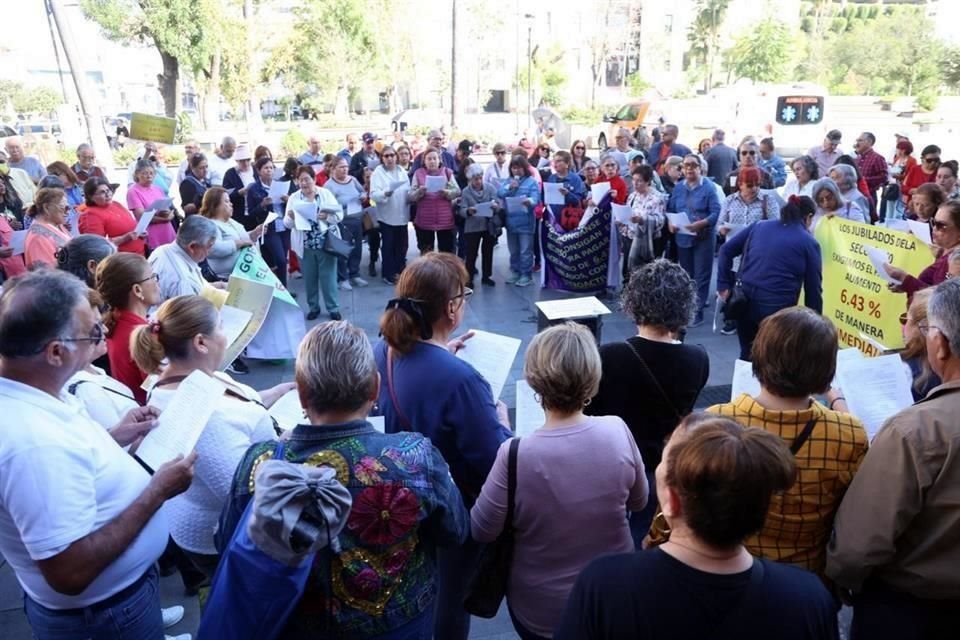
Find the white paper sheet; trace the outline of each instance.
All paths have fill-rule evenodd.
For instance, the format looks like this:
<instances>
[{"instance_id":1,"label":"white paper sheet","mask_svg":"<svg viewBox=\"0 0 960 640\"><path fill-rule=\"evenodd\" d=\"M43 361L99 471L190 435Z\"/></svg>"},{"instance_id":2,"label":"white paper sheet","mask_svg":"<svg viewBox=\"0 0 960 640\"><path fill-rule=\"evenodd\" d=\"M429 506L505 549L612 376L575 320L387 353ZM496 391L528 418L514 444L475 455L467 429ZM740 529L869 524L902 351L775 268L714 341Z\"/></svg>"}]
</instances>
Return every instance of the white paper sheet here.
<instances>
[{"instance_id":1,"label":"white paper sheet","mask_svg":"<svg viewBox=\"0 0 960 640\"><path fill-rule=\"evenodd\" d=\"M912 383L907 368L898 354L868 358L850 358L838 363L837 379L851 413L862 421L870 441L874 438L886 420L905 408L914 404L910 388Z\"/></svg>"},{"instance_id":2,"label":"white paper sheet","mask_svg":"<svg viewBox=\"0 0 960 640\"><path fill-rule=\"evenodd\" d=\"M930 225L926 222L922 222L911 220L906 220L911 232L927 244L932 245L932 239Z\"/></svg>"},{"instance_id":3,"label":"white paper sheet","mask_svg":"<svg viewBox=\"0 0 960 640\"><path fill-rule=\"evenodd\" d=\"M475 210L475 216L479 217L490 218L493 216L493 202L485 202L483 203L476 203L473 207Z\"/></svg>"},{"instance_id":4,"label":"white paper sheet","mask_svg":"<svg viewBox=\"0 0 960 640\"><path fill-rule=\"evenodd\" d=\"M633 211L631 206L625 205L620 205L615 203L611 205L613 217L614 217L615 221L624 224L632 224Z\"/></svg>"},{"instance_id":5,"label":"white paper sheet","mask_svg":"<svg viewBox=\"0 0 960 640\"><path fill-rule=\"evenodd\" d=\"M889 275L883 267L884 264L890 262L890 257L887 252L875 247L865 245L864 248L870 261L874 268L878 277L891 284L901 284L901 281L897 280Z\"/></svg>"},{"instance_id":6,"label":"white paper sheet","mask_svg":"<svg viewBox=\"0 0 960 640\"><path fill-rule=\"evenodd\" d=\"M170 211L173 207L173 203L172 199L168 198L158 198L150 204L147 208L158 212L161 211Z\"/></svg>"},{"instance_id":7,"label":"white paper sheet","mask_svg":"<svg viewBox=\"0 0 960 640\"><path fill-rule=\"evenodd\" d=\"M752 369L752 363L737 359L735 364L732 382L731 395L731 401L733 401L743 393L746 393L753 397L759 394L761 390L760 382L754 377Z\"/></svg>"},{"instance_id":8,"label":"white paper sheet","mask_svg":"<svg viewBox=\"0 0 960 640\"><path fill-rule=\"evenodd\" d=\"M251 312L228 305L224 304L220 309L221 327L223 332L226 336L228 346L234 343L240 337L253 315Z\"/></svg>"},{"instance_id":9,"label":"white paper sheet","mask_svg":"<svg viewBox=\"0 0 960 640\"><path fill-rule=\"evenodd\" d=\"M670 223L674 225L677 229L677 233L687 235L696 235L695 233L687 230L686 227L692 223L685 212L680 212L676 213L665 213Z\"/></svg>"},{"instance_id":10,"label":"white paper sheet","mask_svg":"<svg viewBox=\"0 0 960 640\"><path fill-rule=\"evenodd\" d=\"M508 213L516 213L525 212L526 210L525 203L526 197L519 196L517 197L507 197L505 198L507 210Z\"/></svg>"},{"instance_id":11,"label":"white paper sheet","mask_svg":"<svg viewBox=\"0 0 960 640\"><path fill-rule=\"evenodd\" d=\"M885 226L890 229L899 231L907 233L911 233L911 228L907 220L901 219L887 219L885 222Z\"/></svg>"},{"instance_id":12,"label":"white paper sheet","mask_svg":"<svg viewBox=\"0 0 960 640\"><path fill-rule=\"evenodd\" d=\"M316 202L304 202L293 205L294 213L295 229L302 231L310 231L312 227L311 222L317 219L318 208Z\"/></svg>"},{"instance_id":13,"label":"white paper sheet","mask_svg":"<svg viewBox=\"0 0 960 640\"><path fill-rule=\"evenodd\" d=\"M282 429L287 430L291 429L298 424L306 422L305 413L301 406L297 389L293 389L282 396L270 407L268 411Z\"/></svg>"},{"instance_id":14,"label":"white paper sheet","mask_svg":"<svg viewBox=\"0 0 960 640\"><path fill-rule=\"evenodd\" d=\"M846 361L853 359L860 359L865 357L859 349L851 347L838 349L836 361L836 371L838 372ZM831 383L831 388L836 388L841 387L835 372L835 376Z\"/></svg>"},{"instance_id":15,"label":"white paper sheet","mask_svg":"<svg viewBox=\"0 0 960 640\"><path fill-rule=\"evenodd\" d=\"M534 303L548 320L556 320L570 318L592 317L612 313L605 305L594 296L571 298L560 300L541 301Z\"/></svg>"},{"instance_id":16,"label":"white paper sheet","mask_svg":"<svg viewBox=\"0 0 960 640\"><path fill-rule=\"evenodd\" d=\"M346 215L350 216L357 215L361 213L363 209L358 197L357 199L348 201L345 208L346 210Z\"/></svg>"},{"instance_id":17,"label":"white paper sheet","mask_svg":"<svg viewBox=\"0 0 960 640\"><path fill-rule=\"evenodd\" d=\"M14 231L11 236L9 245L13 250L13 255L22 255L25 251L25 243L28 230L21 230L19 231Z\"/></svg>"},{"instance_id":18,"label":"white paper sheet","mask_svg":"<svg viewBox=\"0 0 960 640\"><path fill-rule=\"evenodd\" d=\"M289 182L276 180L273 180L269 186L268 189L269 196L275 204L281 201L282 196L287 196L289 189Z\"/></svg>"},{"instance_id":19,"label":"white paper sheet","mask_svg":"<svg viewBox=\"0 0 960 640\"><path fill-rule=\"evenodd\" d=\"M565 197L561 190L563 187L563 183L543 182L545 204L550 205L565 205Z\"/></svg>"},{"instance_id":20,"label":"white paper sheet","mask_svg":"<svg viewBox=\"0 0 960 640\"><path fill-rule=\"evenodd\" d=\"M66 224L70 230L72 237L76 237L80 235L79 226L78 222L80 213L77 209L73 208L66 221Z\"/></svg>"},{"instance_id":21,"label":"white paper sheet","mask_svg":"<svg viewBox=\"0 0 960 640\"><path fill-rule=\"evenodd\" d=\"M152 208L143 211L134 230L138 235L146 233L148 227L158 211L158 210Z\"/></svg>"},{"instance_id":22,"label":"white paper sheet","mask_svg":"<svg viewBox=\"0 0 960 640\"><path fill-rule=\"evenodd\" d=\"M457 357L469 363L485 378L492 388L494 401L499 399L521 343L520 339L479 330L474 330L474 336L465 342L465 347L458 351Z\"/></svg>"},{"instance_id":23,"label":"white paper sheet","mask_svg":"<svg viewBox=\"0 0 960 640\"><path fill-rule=\"evenodd\" d=\"M446 176L426 176L425 185L427 193L434 193L439 192L445 189L447 184Z\"/></svg>"},{"instance_id":24,"label":"white paper sheet","mask_svg":"<svg viewBox=\"0 0 960 640\"><path fill-rule=\"evenodd\" d=\"M388 190L392 192L402 188L411 186L408 180L399 180L397 181L392 181L389 185Z\"/></svg>"},{"instance_id":25,"label":"white paper sheet","mask_svg":"<svg viewBox=\"0 0 960 640\"><path fill-rule=\"evenodd\" d=\"M728 229L728 232L726 236L727 240L731 239L738 233L748 226L744 224L729 223L729 222L721 225L722 228Z\"/></svg>"},{"instance_id":26,"label":"white paper sheet","mask_svg":"<svg viewBox=\"0 0 960 640\"><path fill-rule=\"evenodd\" d=\"M368 416L366 421L370 422L373 428L381 433L385 433L385 418L382 416Z\"/></svg>"},{"instance_id":27,"label":"white paper sheet","mask_svg":"<svg viewBox=\"0 0 960 640\"><path fill-rule=\"evenodd\" d=\"M599 182L591 185L591 199L594 205L598 204L602 199L611 189L609 182Z\"/></svg>"},{"instance_id":28,"label":"white paper sheet","mask_svg":"<svg viewBox=\"0 0 960 640\"><path fill-rule=\"evenodd\" d=\"M160 414L157 427L146 436L136 451L136 456L150 468L156 470L159 466L180 454L187 455L193 450L217 405L213 400L224 392L224 387L221 382L197 369L180 383L169 403Z\"/></svg>"},{"instance_id":29,"label":"white paper sheet","mask_svg":"<svg viewBox=\"0 0 960 640\"><path fill-rule=\"evenodd\" d=\"M545 424L545 413L541 405L536 401L533 390L525 380L517 380L516 385L516 413L514 429L514 433L520 437L528 436Z\"/></svg>"}]
</instances>

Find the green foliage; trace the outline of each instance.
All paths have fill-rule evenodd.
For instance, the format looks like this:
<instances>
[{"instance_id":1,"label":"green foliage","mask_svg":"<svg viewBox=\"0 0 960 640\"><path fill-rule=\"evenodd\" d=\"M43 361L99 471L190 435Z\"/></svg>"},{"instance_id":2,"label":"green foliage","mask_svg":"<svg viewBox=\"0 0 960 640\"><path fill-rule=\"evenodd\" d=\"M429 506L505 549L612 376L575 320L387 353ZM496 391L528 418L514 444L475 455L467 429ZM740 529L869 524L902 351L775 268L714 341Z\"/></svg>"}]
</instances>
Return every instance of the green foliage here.
<instances>
[{"instance_id":1,"label":"green foliage","mask_svg":"<svg viewBox=\"0 0 960 640\"><path fill-rule=\"evenodd\" d=\"M954 90L960 89L960 47L954 46L944 48L941 56L940 65L943 84Z\"/></svg>"},{"instance_id":2,"label":"green foliage","mask_svg":"<svg viewBox=\"0 0 960 640\"><path fill-rule=\"evenodd\" d=\"M60 92L45 86L31 87L19 82L10 80L0 80L0 96L4 96L4 100L9 99L16 113L33 113L48 114L64 103Z\"/></svg>"},{"instance_id":3,"label":"green foliage","mask_svg":"<svg viewBox=\"0 0 960 640\"><path fill-rule=\"evenodd\" d=\"M916 105L922 110L927 111L931 111L935 109L938 101L938 94L935 90L929 89L925 89L918 94L916 98Z\"/></svg>"},{"instance_id":4,"label":"green foliage","mask_svg":"<svg viewBox=\"0 0 960 640\"><path fill-rule=\"evenodd\" d=\"M791 37L786 27L778 21L768 18L754 26L738 38L732 48L725 53L726 64L736 78L746 78L756 82L779 82L787 77L790 57Z\"/></svg>"},{"instance_id":5,"label":"green foliage","mask_svg":"<svg viewBox=\"0 0 960 640\"><path fill-rule=\"evenodd\" d=\"M280 142L280 152L278 158L291 156L298 157L307 146L307 138L298 128L291 128L285 133Z\"/></svg>"},{"instance_id":6,"label":"green foliage","mask_svg":"<svg viewBox=\"0 0 960 640\"><path fill-rule=\"evenodd\" d=\"M632 97L638 98L643 96L645 92L653 86L647 81L643 77L638 71L627 76L626 83L629 95Z\"/></svg>"},{"instance_id":7,"label":"green foliage","mask_svg":"<svg viewBox=\"0 0 960 640\"><path fill-rule=\"evenodd\" d=\"M177 124L174 139L175 142L181 144L192 137L193 133L193 125L191 117L188 112L179 111L176 115Z\"/></svg>"},{"instance_id":8,"label":"green foliage","mask_svg":"<svg viewBox=\"0 0 960 640\"><path fill-rule=\"evenodd\" d=\"M138 152L139 145L134 143L129 143L124 146L113 151L114 167L126 167L132 162L136 160L138 156L137 152Z\"/></svg>"},{"instance_id":9,"label":"green foliage","mask_svg":"<svg viewBox=\"0 0 960 640\"><path fill-rule=\"evenodd\" d=\"M595 125L602 121L603 115L608 112L612 111L615 107L605 106L601 106L595 109L590 109L583 106L574 106L560 111L561 117L569 124Z\"/></svg>"},{"instance_id":10,"label":"green foliage","mask_svg":"<svg viewBox=\"0 0 960 640\"><path fill-rule=\"evenodd\" d=\"M731 0L696 0L695 9L695 16L688 29L689 55L701 61L705 69L704 77L705 85L708 89L713 87L713 74L716 58L719 52L720 40L720 31Z\"/></svg>"}]
</instances>

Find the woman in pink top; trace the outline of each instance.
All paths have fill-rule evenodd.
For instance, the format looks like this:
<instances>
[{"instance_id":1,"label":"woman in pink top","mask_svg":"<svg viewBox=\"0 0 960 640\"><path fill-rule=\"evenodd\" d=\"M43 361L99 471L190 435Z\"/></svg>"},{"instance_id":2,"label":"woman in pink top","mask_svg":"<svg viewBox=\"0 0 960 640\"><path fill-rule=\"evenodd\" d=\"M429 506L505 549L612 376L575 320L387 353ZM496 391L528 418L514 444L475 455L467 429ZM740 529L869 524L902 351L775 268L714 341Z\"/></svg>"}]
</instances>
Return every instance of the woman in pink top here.
<instances>
[{"instance_id":1,"label":"woman in pink top","mask_svg":"<svg viewBox=\"0 0 960 640\"><path fill-rule=\"evenodd\" d=\"M515 544L507 594L508 607L516 630L523 640L550 639L561 619L570 592L580 571L599 555L635 550L626 514L644 509L648 496L648 486L640 453L628 428L618 416L586 417L582 410L599 389L601 362L594 337L584 325L570 323L551 327L534 337L526 353L524 376L545 409L545 424L521 440L517 456L517 475L513 523ZM478 542L492 542L505 528L510 440L504 442L471 513L472 535Z\"/></svg>"},{"instance_id":2,"label":"woman in pink top","mask_svg":"<svg viewBox=\"0 0 960 640\"><path fill-rule=\"evenodd\" d=\"M70 240L71 236L65 225L68 206L66 196L62 189L54 188L42 188L37 191L30 212L34 221L30 227L26 237L24 259L27 269L40 262L52 268L57 267L56 252Z\"/></svg>"},{"instance_id":3,"label":"woman in pink top","mask_svg":"<svg viewBox=\"0 0 960 640\"><path fill-rule=\"evenodd\" d=\"M460 194L460 190L450 170L440 166L440 154L436 148L430 148L423 154L423 166L414 173L412 180L412 190L409 197L411 201L417 203L416 216L414 223L418 246L422 254L433 251L435 247L440 251L454 253L454 234L455 224L452 203ZM428 192L426 186L428 177L441 177L446 180L444 187L440 191ZM436 236L436 245L433 237Z\"/></svg>"},{"instance_id":4,"label":"woman in pink top","mask_svg":"<svg viewBox=\"0 0 960 640\"><path fill-rule=\"evenodd\" d=\"M155 167L147 160L139 160L133 173L135 181L128 189L126 197L128 207L138 221L151 204L166 197L162 190L153 183L155 175ZM174 241L176 234L171 222L173 215L172 211L164 209L156 212L147 228L147 234L146 241L148 248L152 250Z\"/></svg>"},{"instance_id":5,"label":"woman in pink top","mask_svg":"<svg viewBox=\"0 0 960 640\"><path fill-rule=\"evenodd\" d=\"M3 279L9 279L25 272L26 270L24 260L22 255L13 255L13 249L9 246L11 241L14 230L6 216L0 213L0 273Z\"/></svg>"}]
</instances>

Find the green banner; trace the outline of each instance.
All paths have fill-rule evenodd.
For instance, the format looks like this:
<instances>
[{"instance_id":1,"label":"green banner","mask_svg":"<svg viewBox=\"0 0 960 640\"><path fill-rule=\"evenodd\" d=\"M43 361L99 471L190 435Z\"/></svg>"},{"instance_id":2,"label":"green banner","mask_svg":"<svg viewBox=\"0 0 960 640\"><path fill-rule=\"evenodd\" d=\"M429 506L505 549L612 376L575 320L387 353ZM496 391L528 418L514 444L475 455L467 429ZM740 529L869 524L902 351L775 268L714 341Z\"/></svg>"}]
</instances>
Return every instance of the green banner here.
<instances>
[{"instance_id":1,"label":"green banner","mask_svg":"<svg viewBox=\"0 0 960 640\"><path fill-rule=\"evenodd\" d=\"M240 253L231 277L269 285L274 287L273 297L279 301L289 304L299 309L299 305L282 284L258 252L251 247L245 247Z\"/></svg>"}]
</instances>

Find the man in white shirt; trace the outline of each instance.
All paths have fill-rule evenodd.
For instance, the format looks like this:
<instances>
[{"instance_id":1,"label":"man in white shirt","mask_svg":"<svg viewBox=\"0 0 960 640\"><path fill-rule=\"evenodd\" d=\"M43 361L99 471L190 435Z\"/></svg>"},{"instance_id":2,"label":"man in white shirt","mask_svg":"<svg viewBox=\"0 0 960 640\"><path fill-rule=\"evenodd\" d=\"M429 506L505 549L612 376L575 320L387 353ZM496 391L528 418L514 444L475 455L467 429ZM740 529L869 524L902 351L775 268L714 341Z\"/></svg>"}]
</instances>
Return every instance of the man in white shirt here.
<instances>
[{"instance_id":1,"label":"man in white shirt","mask_svg":"<svg viewBox=\"0 0 960 640\"><path fill-rule=\"evenodd\" d=\"M196 454L160 465L153 477L120 447L139 441L155 424L156 409L135 408L113 430L104 430L76 405L63 402L61 394L65 383L92 358L92 351L105 339L98 311L89 304L86 284L70 274L55 270L38 270L11 281L0 298L0 400L5 418L0 424L0 552L12 567L25 594L24 609L35 638L94 638L159 640L164 637L155 563L167 544L168 528L158 511L166 500L184 491L191 482Z\"/></svg>"},{"instance_id":2,"label":"man in white shirt","mask_svg":"<svg viewBox=\"0 0 960 640\"><path fill-rule=\"evenodd\" d=\"M207 157L208 163L210 180L212 185L217 186L221 186L226 172L235 165L233 157L237 147L237 142L232 136L224 136L218 149Z\"/></svg>"},{"instance_id":3,"label":"man in white shirt","mask_svg":"<svg viewBox=\"0 0 960 640\"><path fill-rule=\"evenodd\" d=\"M199 215L188 216L181 224L175 242L159 247L152 252L148 260L159 280L159 286L163 301L182 295L197 295L207 283L203 277L200 265L207 257L219 235L216 225L212 220ZM212 287L225 288L225 283L213 283ZM230 274L217 274L225 276Z\"/></svg>"},{"instance_id":4,"label":"man in white shirt","mask_svg":"<svg viewBox=\"0 0 960 640\"><path fill-rule=\"evenodd\" d=\"M189 166L189 161L192 156L200 151L200 147L196 140L188 140L184 145L185 156L178 169L176 180L176 184L179 185L185 178L187 170Z\"/></svg>"}]
</instances>

